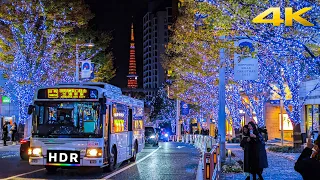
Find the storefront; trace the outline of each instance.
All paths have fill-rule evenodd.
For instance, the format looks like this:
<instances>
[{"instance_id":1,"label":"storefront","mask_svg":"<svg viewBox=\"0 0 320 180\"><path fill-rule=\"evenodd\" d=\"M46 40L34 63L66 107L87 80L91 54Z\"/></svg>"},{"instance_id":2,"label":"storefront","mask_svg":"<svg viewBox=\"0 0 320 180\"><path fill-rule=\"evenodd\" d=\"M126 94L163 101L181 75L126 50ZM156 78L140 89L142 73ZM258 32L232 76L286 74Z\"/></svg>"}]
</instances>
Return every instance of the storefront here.
<instances>
[{"instance_id":1,"label":"storefront","mask_svg":"<svg viewBox=\"0 0 320 180\"><path fill-rule=\"evenodd\" d=\"M320 106L319 104L313 104L315 105L308 104L310 105L305 105L305 128L306 132L311 133L318 134L319 130L320 120L320 114L319 110ZM317 135L314 136L317 137Z\"/></svg>"},{"instance_id":2,"label":"storefront","mask_svg":"<svg viewBox=\"0 0 320 180\"><path fill-rule=\"evenodd\" d=\"M275 103L267 102L265 106L265 114L266 122L265 122L268 133L268 139L281 139L281 118L280 105L277 103ZM282 118L283 124L284 140L291 141L293 141L293 126L291 121L286 111L284 109L283 112L283 120Z\"/></svg>"},{"instance_id":3,"label":"storefront","mask_svg":"<svg viewBox=\"0 0 320 180\"><path fill-rule=\"evenodd\" d=\"M320 126L320 111L319 113L320 105L320 88L316 88L316 87L320 81L320 79L315 79L313 80L307 81L302 84L301 87L302 90L300 94L300 99L304 101L304 105L302 109L302 116L301 129L302 133L304 133L306 138L311 132L313 134L313 138L317 138L320 130L319 124Z\"/></svg>"}]
</instances>

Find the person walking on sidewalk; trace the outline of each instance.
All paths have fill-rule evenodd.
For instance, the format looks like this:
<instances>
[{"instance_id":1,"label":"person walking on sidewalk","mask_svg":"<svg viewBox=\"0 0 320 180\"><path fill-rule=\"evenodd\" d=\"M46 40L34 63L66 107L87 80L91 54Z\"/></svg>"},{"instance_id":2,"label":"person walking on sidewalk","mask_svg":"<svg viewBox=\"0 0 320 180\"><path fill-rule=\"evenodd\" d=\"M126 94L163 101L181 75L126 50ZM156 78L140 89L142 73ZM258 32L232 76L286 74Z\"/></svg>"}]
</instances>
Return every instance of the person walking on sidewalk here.
<instances>
[{"instance_id":1,"label":"person walking on sidewalk","mask_svg":"<svg viewBox=\"0 0 320 180\"><path fill-rule=\"evenodd\" d=\"M15 138L17 131L17 125L14 121L12 128L11 126L10 132L12 136L11 135L11 140L13 145L16 145Z\"/></svg>"},{"instance_id":2,"label":"person walking on sidewalk","mask_svg":"<svg viewBox=\"0 0 320 180\"><path fill-rule=\"evenodd\" d=\"M311 138L309 137L307 141L307 147L304 149L296 162L294 167L295 171L299 172L303 178L305 180L312 180L316 178L314 177L320 177L320 134L317 138L317 141L316 139L315 144L312 144Z\"/></svg>"},{"instance_id":3,"label":"person walking on sidewalk","mask_svg":"<svg viewBox=\"0 0 320 180\"><path fill-rule=\"evenodd\" d=\"M3 130L3 137L2 135L3 139L3 145L6 146L7 146L6 142L8 137L8 122L5 122L2 128Z\"/></svg>"},{"instance_id":4,"label":"person walking on sidewalk","mask_svg":"<svg viewBox=\"0 0 320 180\"><path fill-rule=\"evenodd\" d=\"M250 140L249 157L250 172L251 172L253 176L253 180L256 180L256 175L260 176L259 177L259 180L263 180L262 174L263 170L263 168L267 168L268 166L267 156L266 154L265 145L262 136L259 132L254 122L249 122L248 124Z\"/></svg>"},{"instance_id":5,"label":"person walking on sidewalk","mask_svg":"<svg viewBox=\"0 0 320 180\"><path fill-rule=\"evenodd\" d=\"M240 145L244 151L244 155L243 168L244 172L246 175L246 180L250 180L250 173L249 156L250 141L248 125L245 125L242 129L242 139L240 143Z\"/></svg>"}]
</instances>

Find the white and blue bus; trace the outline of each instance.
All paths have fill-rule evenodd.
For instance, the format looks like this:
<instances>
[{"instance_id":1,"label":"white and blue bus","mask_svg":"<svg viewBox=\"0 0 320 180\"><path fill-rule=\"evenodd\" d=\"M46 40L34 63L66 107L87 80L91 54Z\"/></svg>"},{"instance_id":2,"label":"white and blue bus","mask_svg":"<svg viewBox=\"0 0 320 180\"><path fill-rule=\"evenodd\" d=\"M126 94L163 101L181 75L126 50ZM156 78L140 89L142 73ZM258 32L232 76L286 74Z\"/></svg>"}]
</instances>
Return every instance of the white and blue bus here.
<instances>
[{"instance_id":1,"label":"white and blue bus","mask_svg":"<svg viewBox=\"0 0 320 180\"><path fill-rule=\"evenodd\" d=\"M144 147L144 102L127 96L123 95L120 88L104 83L74 83L70 84L61 84L51 87L41 88L37 90L33 103L28 109L28 113L32 116L32 134L29 151L29 165L39 165L44 166L50 172L55 172L59 167L66 168L73 166L98 167L106 169L113 170L122 162L129 159L135 161L137 153L141 151Z\"/></svg>"}]
</instances>

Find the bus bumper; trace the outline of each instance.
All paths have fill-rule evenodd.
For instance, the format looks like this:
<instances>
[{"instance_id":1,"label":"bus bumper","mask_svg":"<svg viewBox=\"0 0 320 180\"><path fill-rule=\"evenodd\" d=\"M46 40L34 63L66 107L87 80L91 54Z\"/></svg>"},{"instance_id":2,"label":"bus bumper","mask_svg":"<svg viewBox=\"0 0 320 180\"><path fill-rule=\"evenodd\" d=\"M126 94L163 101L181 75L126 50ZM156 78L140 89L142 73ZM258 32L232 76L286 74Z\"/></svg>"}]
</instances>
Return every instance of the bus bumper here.
<instances>
[{"instance_id":1,"label":"bus bumper","mask_svg":"<svg viewBox=\"0 0 320 180\"><path fill-rule=\"evenodd\" d=\"M85 157L80 159L80 163L78 164L70 164L52 163L48 163L46 162L46 158L42 157L29 157L29 164L34 166L38 165L59 166L63 167L66 166L91 166L100 167L104 165L103 162L103 158L89 158Z\"/></svg>"}]
</instances>

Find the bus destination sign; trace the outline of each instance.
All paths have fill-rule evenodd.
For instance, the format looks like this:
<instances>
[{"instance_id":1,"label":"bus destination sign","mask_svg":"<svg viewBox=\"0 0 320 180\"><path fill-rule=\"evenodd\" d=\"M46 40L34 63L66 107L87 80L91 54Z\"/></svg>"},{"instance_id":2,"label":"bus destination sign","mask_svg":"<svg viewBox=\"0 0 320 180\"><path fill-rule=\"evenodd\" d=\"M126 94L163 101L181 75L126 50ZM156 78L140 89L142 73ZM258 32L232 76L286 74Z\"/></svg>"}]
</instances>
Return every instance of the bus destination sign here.
<instances>
[{"instance_id":1,"label":"bus destination sign","mask_svg":"<svg viewBox=\"0 0 320 180\"><path fill-rule=\"evenodd\" d=\"M46 98L51 99L98 99L98 94L97 90L92 89L80 88L48 88L50 89L45 89L47 90L46 94Z\"/></svg>"}]
</instances>

